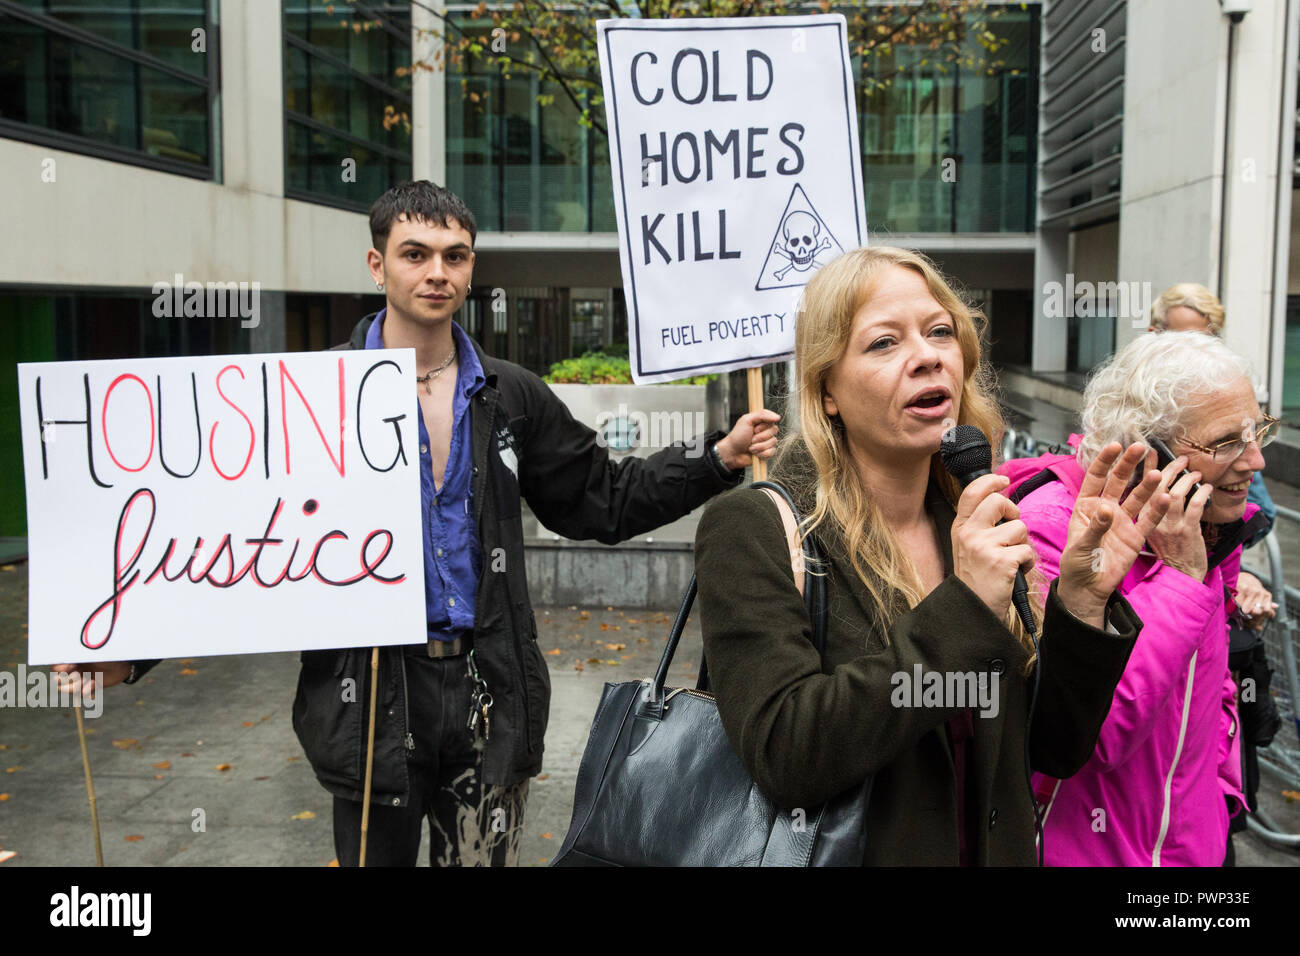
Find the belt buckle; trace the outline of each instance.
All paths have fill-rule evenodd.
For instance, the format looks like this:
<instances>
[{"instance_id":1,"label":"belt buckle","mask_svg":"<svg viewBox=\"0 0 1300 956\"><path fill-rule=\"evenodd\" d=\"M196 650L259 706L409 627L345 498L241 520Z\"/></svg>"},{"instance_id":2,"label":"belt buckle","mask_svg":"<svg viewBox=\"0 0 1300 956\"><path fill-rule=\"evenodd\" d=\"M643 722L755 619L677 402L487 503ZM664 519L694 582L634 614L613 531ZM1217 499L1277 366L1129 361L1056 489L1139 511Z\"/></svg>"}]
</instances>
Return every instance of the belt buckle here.
<instances>
[{"instance_id":1,"label":"belt buckle","mask_svg":"<svg viewBox=\"0 0 1300 956\"><path fill-rule=\"evenodd\" d=\"M458 638L450 642L432 638L428 639L428 653L431 658L439 659L460 656L465 650L463 638Z\"/></svg>"}]
</instances>

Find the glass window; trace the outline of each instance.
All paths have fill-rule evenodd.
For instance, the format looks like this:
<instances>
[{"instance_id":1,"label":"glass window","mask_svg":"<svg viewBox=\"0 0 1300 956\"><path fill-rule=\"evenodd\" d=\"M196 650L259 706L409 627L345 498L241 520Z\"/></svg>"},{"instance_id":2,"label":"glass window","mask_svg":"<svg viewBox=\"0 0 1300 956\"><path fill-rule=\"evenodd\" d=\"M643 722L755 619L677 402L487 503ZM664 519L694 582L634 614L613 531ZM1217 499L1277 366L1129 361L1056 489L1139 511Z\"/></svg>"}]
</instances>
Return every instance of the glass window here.
<instances>
[{"instance_id":1,"label":"glass window","mask_svg":"<svg viewBox=\"0 0 1300 956\"><path fill-rule=\"evenodd\" d=\"M606 137L579 124L579 110L560 86L541 82L535 74L517 71L508 78L492 67L470 62L465 68L447 71L447 106L446 153L448 186L474 209L481 228L492 230L551 231L613 231L616 226ZM461 29L490 37L491 20L475 21L467 15L458 20ZM551 99L545 107L538 102L538 96Z\"/></svg>"},{"instance_id":2,"label":"glass window","mask_svg":"<svg viewBox=\"0 0 1300 956\"><path fill-rule=\"evenodd\" d=\"M1038 5L1000 6L986 28L1003 44L991 57L973 35L961 40L960 58L971 58L977 66L946 64L940 71L929 45L899 45L886 54L857 59L859 124L869 227L899 233L1032 232L1035 165ZM517 68L508 79L491 66L474 61L446 72L446 153L448 186L474 208L484 230L613 231L616 225L607 138L576 123L577 110L562 90L541 85L535 75ZM467 11L457 15L457 26L488 41L493 22ZM556 97L549 105L539 106L538 95Z\"/></svg>"},{"instance_id":3,"label":"glass window","mask_svg":"<svg viewBox=\"0 0 1300 956\"><path fill-rule=\"evenodd\" d=\"M212 30L205 0L176 0L165 5L153 0L27 3L28 13L0 13L0 127L5 135L77 150L79 140L90 154L211 177L214 129L211 105L215 79L214 36L204 33L203 51L193 50L192 29Z\"/></svg>"},{"instance_id":4,"label":"glass window","mask_svg":"<svg viewBox=\"0 0 1300 956\"><path fill-rule=\"evenodd\" d=\"M387 188L411 177L411 136L403 115L410 116L410 6L406 3L369 4L364 7L290 0L284 4L286 145L286 188L294 197L365 210Z\"/></svg>"},{"instance_id":5,"label":"glass window","mask_svg":"<svg viewBox=\"0 0 1300 956\"><path fill-rule=\"evenodd\" d=\"M986 28L1003 44L993 60L970 35L963 42L961 57L988 64L992 71L944 62L942 70L929 46L900 46L887 53L856 59L859 73L858 100L869 229L900 233L1032 232L1035 162L1038 7L1023 9L1001 7Z\"/></svg>"}]
</instances>

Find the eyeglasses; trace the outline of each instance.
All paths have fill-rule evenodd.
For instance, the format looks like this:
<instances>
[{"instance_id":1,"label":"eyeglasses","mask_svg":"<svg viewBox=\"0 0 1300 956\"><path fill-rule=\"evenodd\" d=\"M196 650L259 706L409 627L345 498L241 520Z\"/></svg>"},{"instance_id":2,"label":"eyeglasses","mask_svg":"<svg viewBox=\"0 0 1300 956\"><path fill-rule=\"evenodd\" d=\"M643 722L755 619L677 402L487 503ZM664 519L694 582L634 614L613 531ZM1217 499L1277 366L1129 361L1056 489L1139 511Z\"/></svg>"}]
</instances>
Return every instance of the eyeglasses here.
<instances>
[{"instance_id":1,"label":"eyeglasses","mask_svg":"<svg viewBox=\"0 0 1300 956\"><path fill-rule=\"evenodd\" d=\"M1242 438L1228 440L1208 446L1186 439L1182 443L1211 456L1215 461L1231 463L1241 456L1252 441L1256 442L1261 449L1270 444L1277 436L1278 419L1265 413L1262 421L1250 424L1243 432Z\"/></svg>"}]
</instances>

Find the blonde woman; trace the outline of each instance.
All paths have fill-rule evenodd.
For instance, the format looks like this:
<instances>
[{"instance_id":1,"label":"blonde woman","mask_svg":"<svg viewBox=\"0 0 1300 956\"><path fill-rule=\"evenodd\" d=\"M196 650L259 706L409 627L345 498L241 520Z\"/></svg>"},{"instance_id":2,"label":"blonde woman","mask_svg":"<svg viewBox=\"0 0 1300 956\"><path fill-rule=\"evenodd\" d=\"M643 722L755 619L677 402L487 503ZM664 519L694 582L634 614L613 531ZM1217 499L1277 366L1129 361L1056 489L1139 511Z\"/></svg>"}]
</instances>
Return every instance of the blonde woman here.
<instances>
[{"instance_id":1,"label":"blonde woman","mask_svg":"<svg viewBox=\"0 0 1300 956\"><path fill-rule=\"evenodd\" d=\"M792 575L789 548L776 505L759 490L740 490L715 501L701 520L696 542L702 630L721 719L729 739L759 788L782 807L807 810L874 775L866 829L866 864L973 865L1034 864L1035 811L1025 769L1031 683L1041 663L1042 678L1028 754L1033 768L1067 777L1086 762L1141 623L1114 590L1169 504L1168 495L1154 493L1157 475L1118 502L1145 448L1108 446L1094 463L1073 515L1060 578L1046 597L1039 659L1009 605L1015 573L1035 558L1015 505L998 493L1008 482L995 474L976 479L963 491L943 469L938 452L942 433L954 423L977 425L997 444L1001 426L982 360L976 318L924 257L905 250L882 247L851 251L820 270L806 288L795 337L801 433L784 444L772 474L791 491L825 556L829 610L824 661L810 642L810 623ZM915 676L933 690L932 673L952 689L970 674L991 691L982 705L944 693L899 692Z\"/></svg>"},{"instance_id":2,"label":"blonde woman","mask_svg":"<svg viewBox=\"0 0 1300 956\"><path fill-rule=\"evenodd\" d=\"M1179 283L1165 290L1152 304L1149 331L1203 331L1221 337L1225 319L1225 311L1218 297L1205 286L1194 283Z\"/></svg>"}]
</instances>

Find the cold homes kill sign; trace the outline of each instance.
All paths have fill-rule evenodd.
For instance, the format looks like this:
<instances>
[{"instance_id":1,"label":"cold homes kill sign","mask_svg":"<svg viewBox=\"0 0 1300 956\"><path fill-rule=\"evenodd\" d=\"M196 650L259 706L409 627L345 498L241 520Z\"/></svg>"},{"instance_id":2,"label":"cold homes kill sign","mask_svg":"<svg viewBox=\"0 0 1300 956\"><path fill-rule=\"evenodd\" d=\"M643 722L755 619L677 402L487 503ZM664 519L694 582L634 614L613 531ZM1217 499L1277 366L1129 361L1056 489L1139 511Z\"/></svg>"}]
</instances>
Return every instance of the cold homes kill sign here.
<instances>
[{"instance_id":1,"label":"cold homes kill sign","mask_svg":"<svg viewBox=\"0 0 1300 956\"><path fill-rule=\"evenodd\" d=\"M425 631L415 388L412 350L395 350L22 364L18 366L29 541L29 664L54 664L408 643Z\"/></svg>"},{"instance_id":2,"label":"cold homes kill sign","mask_svg":"<svg viewBox=\"0 0 1300 956\"><path fill-rule=\"evenodd\" d=\"M803 287L819 266L867 241L855 99L843 15L705 20L604 20L597 27L607 117L633 375L638 384L667 381L699 373L757 366L792 356L796 305Z\"/></svg>"}]
</instances>

